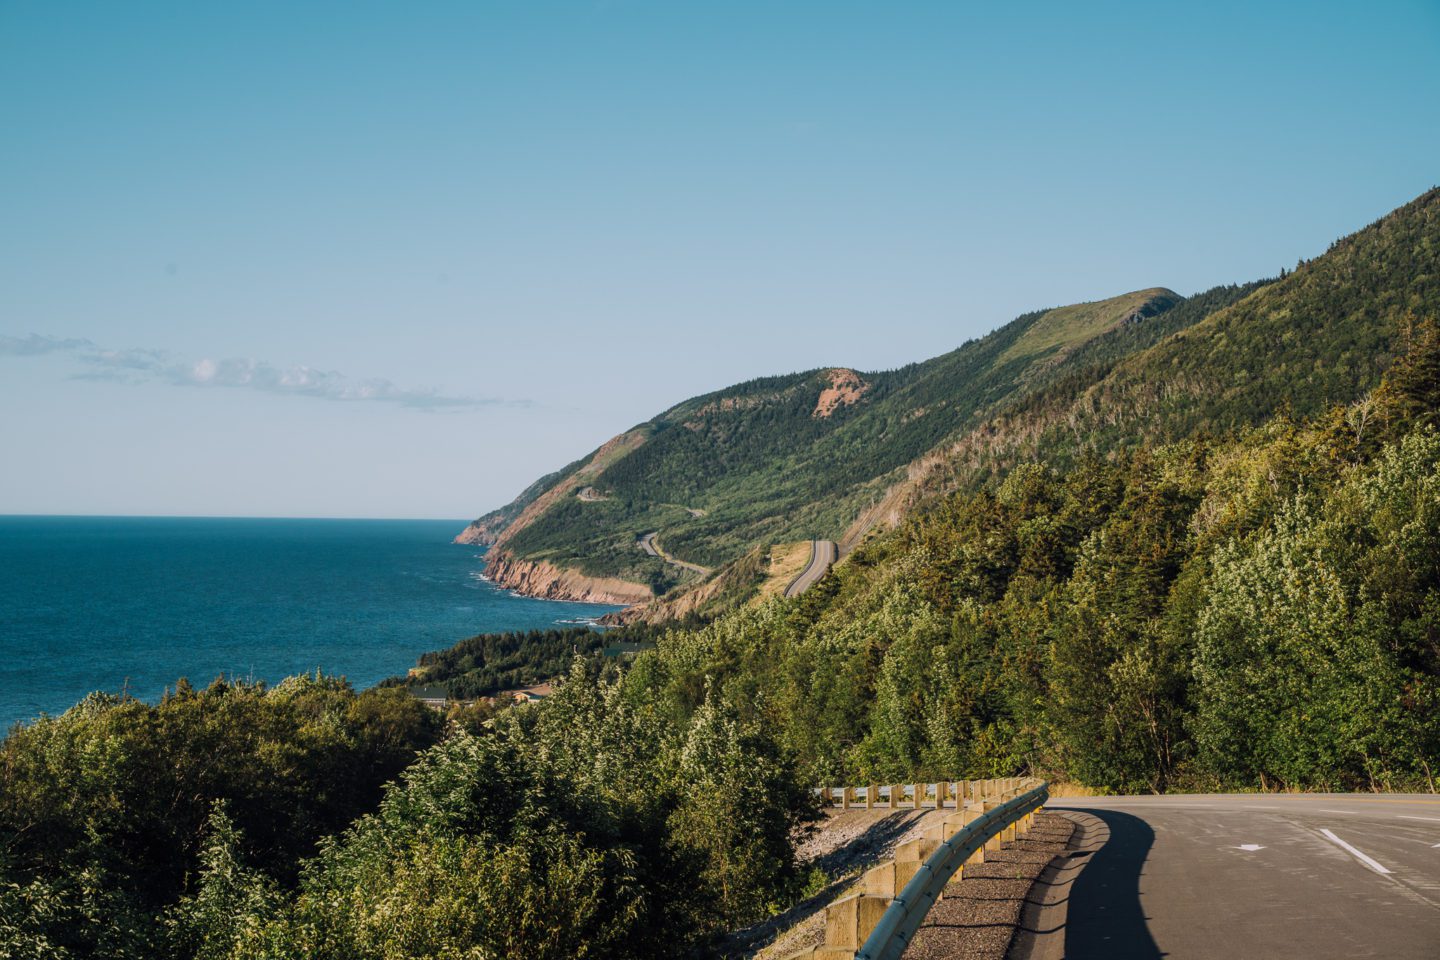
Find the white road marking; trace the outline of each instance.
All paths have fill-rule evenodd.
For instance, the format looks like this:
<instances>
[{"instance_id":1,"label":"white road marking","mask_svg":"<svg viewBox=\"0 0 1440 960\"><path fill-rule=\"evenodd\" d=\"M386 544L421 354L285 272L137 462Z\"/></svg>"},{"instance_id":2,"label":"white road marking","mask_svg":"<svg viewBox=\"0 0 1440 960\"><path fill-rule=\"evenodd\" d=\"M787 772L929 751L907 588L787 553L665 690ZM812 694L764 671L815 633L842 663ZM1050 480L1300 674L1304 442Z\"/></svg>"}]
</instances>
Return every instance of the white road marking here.
<instances>
[{"instance_id":1,"label":"white road marking","mask_svg":"<svg viewBox=\"0 0 1440 960\"><path fill-rule=\"evenodd\" d=\"M1388 875L1391 871L1347 842L1341 839L1328 829L1321 829L1322 835L1351 854L1363 864L1379 874Z\"/></svg>"},{"instance_id":2,"label":"white road marking","mask_svg":"<svg viewBox=\"0 0 1440 960\"><path fill-rule=\"evenodd\" d=\"M1428 817L1405 815L1397 815L1397 818L1406 819L1440 822L1440 817Z\"/></svg>"},{"instance_id":3,"label":"white road marking","mask_svg":"<svg viewBox=\"0 0 1440 960\"><path fill-rule=\"evenodd\" d=\"M1266 848L1256 844L1244 844L1236 847L1236 849L1252 852L1264 849Z\"/></svg>"}]
</instances>

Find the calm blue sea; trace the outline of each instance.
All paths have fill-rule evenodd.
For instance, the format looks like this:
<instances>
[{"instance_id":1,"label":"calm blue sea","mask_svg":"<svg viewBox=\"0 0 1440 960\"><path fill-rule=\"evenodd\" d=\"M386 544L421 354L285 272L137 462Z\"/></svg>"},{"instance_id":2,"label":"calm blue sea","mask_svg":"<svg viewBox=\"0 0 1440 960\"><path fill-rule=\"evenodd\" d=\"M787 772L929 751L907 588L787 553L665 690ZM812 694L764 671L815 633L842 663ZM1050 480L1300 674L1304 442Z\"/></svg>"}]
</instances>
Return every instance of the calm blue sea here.
<instances>
[{"instance_id":1,"label":"calm blue sea","mask_svg":"<svg viewBox=\"0 0 1440 960\"><path fill-rule=\"evenodd\" d=\"M201 686L220 674L271 681L320 668L364 687L407 670L420 654L482 632L542 628L596 617L617 608L519 598L480 579L482 550L450 543L463 521L42 517L0 517L0 732L15 721L65 710L92 690L121 691L152 700L182 675Z\"/></svg>"}]
</instances>

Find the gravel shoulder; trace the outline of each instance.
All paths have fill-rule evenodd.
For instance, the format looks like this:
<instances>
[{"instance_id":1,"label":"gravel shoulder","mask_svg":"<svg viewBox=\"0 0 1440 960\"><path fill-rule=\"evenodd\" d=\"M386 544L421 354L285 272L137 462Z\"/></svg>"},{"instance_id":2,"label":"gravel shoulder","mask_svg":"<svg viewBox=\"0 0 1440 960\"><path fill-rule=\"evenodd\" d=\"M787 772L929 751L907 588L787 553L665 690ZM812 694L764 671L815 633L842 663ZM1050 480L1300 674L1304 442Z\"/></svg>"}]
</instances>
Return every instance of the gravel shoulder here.
<instances>
[{"instance_id":1,"label":"gravel shoulder","mask_svg":"<svg viewBox=\"0 0 1440 960\"><path fill-rule=\"evenodd\" d=\"M942 899L933 906L904 956L908 960L1001 960L1009 956L1035 887L1054 862L1068 853L1076 824L1063 816L1041 812L1025 834L989 855L985 863L965 868L962 879L947 886Z\"/></svg>"}]
</instances>

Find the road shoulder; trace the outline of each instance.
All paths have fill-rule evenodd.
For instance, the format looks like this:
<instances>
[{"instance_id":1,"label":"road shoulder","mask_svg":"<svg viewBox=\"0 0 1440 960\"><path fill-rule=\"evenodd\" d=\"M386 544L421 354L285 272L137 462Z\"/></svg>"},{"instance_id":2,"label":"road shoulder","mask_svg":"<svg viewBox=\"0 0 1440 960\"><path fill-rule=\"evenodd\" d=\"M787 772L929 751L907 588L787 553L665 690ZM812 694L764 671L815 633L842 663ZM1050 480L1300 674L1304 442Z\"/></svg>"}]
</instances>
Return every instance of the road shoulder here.
<instances>
[{"instance_id":1,"label":"road shoulder","mask_svg":"<svg viewBox=\"0 0 1440 960\"><path fill-rule=\"evenodd\" d=\"M1072 818L1042 811L1025 835L988 854L985 863L966 867L960 880L947 885L942 899L933 906L904 956L908 960L1001 960L1010 955L1017 932L1023 929L1026 906L1036 895L1036 888L1056 861L1068 857L1076 825Z\"/></svg>"}]
</instances>

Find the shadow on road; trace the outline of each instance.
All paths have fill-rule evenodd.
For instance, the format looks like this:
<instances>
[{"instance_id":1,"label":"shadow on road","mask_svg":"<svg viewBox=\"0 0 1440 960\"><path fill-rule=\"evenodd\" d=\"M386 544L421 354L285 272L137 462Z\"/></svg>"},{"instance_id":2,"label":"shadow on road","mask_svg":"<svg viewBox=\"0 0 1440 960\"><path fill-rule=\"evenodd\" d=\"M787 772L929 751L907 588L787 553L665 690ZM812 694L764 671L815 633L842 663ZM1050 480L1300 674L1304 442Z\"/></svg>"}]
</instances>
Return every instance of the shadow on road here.
<instances>
[{"instance_id":1,"label":"shadow on road","mask_svg":"<svg viewBox=\"0 0 1440 960\"><path fill-rule=\"evenodd\" d=\"M1128 814L1103 809L1087 809L1068 812L1074 819L1092 818L1085 848L1094 852L1072 854L1088 861L1075 878L1069 892L1064 941L1065 960L1155 960L1164 956L1150 933L1140 898L1139 883L1142 870L1155 838L1152 828L1142 819Z\"/></svg>"}]
</instances>

